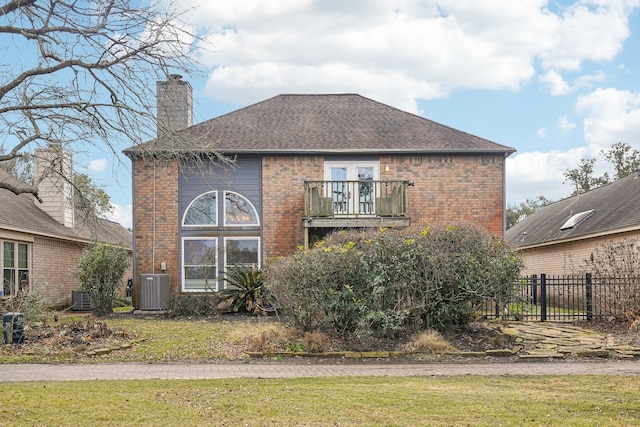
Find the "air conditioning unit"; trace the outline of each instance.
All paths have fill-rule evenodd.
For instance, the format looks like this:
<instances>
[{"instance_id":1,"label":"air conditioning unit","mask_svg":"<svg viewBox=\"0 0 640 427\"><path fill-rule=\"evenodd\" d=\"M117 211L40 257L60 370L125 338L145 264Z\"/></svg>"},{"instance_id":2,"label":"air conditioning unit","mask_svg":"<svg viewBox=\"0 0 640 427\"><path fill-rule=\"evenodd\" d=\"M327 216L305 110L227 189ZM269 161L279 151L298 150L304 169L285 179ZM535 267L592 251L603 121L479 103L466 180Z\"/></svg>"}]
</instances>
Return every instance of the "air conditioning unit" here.
<instances>
[{"instance_id":1,"label":"air conditioning unit","mask_svg":"<svg viewBox=\"0 0 640 427\"><path fill-rule=\"evenodd\" d=\"M88 291L72 291L72 295L71 308L74 311L90 311L94 309L94 307L89 294Z\"/></svg>"},{"instance_id":2,"label":"air conditioning unit","mask_svg":"<svg viewBox=\"0 0 640 427\"><path fill-rule=\"evenodd\" d=\"M141 274L140 303L140 310L163 310L168 308L168 306L170 295L170 286L169 275L165 274Z\"/></svg>"}]
</instances>

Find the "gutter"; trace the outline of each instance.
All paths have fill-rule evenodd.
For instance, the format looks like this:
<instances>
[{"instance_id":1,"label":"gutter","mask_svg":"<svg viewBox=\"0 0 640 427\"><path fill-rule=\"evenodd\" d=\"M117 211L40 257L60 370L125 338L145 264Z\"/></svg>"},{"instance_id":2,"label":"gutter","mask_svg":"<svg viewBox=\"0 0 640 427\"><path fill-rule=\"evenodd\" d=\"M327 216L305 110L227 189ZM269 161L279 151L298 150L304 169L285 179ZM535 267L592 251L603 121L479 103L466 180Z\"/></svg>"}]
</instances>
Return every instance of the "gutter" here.
<instances>
[{"instance_id":1,"label":"gutter","mask_svg":"<svg viewBox=\"0 0 640 427\"><path fill-rule=\"evenodd\" d=\"M611 236L636 231L640 231L640 224L619 229L615 229L615 231L610 230L606 230L596 233L582 235L570 238L566 238L557 240L549 241L523 246L516 246L516 250L520 251L521 250L535 249L540 248L553 246L561 244L574 242L602 237Z\"/></svg>"}]
</instances>

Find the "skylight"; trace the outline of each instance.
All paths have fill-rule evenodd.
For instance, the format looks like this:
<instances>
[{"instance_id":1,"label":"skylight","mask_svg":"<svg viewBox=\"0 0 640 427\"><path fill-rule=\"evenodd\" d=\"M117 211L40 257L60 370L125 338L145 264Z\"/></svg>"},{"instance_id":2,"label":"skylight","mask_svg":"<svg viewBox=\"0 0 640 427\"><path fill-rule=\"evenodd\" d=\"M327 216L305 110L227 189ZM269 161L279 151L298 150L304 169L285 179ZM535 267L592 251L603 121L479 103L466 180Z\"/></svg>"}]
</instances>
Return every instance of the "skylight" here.
<instances>
[{"instance_id":1,"label":"skylight","mask_svg":"<svg viewBox=\"0 0 640 427\"><path fill-rule=\"evenodd\" d=\"M578 226L582 222L592 215L596 211L593 209L581 212L574 215L569 218L560 228L560 231L574 228Z\"/></svg>"}]
</instances>

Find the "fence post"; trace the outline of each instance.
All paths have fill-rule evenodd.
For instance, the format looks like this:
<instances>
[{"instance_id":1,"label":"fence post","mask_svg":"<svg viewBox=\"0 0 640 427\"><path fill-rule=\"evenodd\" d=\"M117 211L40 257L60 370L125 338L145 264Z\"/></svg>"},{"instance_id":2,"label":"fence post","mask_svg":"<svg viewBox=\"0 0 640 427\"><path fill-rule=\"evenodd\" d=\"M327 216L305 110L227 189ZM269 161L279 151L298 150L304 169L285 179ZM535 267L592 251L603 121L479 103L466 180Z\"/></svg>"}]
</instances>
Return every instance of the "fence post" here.
<instances>
[{"instance_id":1,"label":"fence post","mask_svg":"<svg viewBox=\"0 0 640 427\"><path fill-rule=\"evenodd\" d=\"M547 317L546 286L546 274L542 273L540 276L540 310L541 322L545 322Z\"/></svg>"},{"instance_id":2,"label":"fence post","mask_svg":"<svg viewBox=\"0 0 640 427\"><path fill-rule=\"evenodd\" d=\"M586 283L586 302L587 320L593 320L593 303L592 280L592 274L587 272L585 277Z\"/></svg>"}]
</instances>

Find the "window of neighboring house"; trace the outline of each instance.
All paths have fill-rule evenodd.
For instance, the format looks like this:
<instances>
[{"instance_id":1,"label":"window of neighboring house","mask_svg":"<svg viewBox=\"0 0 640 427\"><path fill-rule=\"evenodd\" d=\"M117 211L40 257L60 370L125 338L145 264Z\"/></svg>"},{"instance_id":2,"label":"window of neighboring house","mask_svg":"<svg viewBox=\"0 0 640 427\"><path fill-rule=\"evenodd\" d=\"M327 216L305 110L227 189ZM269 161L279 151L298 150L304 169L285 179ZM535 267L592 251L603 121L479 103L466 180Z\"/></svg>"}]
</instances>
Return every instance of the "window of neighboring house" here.
<instances>
[{"instance_id":1,"label":"window of neighboring house","mask_svg":"<svg viewBox=\"0 0 640 427\"><path fill-rule=\"evenodd\" d=\"M258 213L253 204L244 196L236 192L224 191L222 201L217 197L218 191L203 193L188 205L183 217L182 262L183 268L182 291L202 291L219 290L225 286L220 280L221 272L226 271L228 265L260 266L260 226ZM222 224L218 221L217 212L224 212Z\"/></svg>"},{"instance_id":2,"label":"window of neighboring house","mask_svg":"<svg viewBox=\"0 0 640 427\"><path fill-rule=\"evenodd\" d=\"M28 291L30 271L29 244L7 241L3 241L2 246L3 286L0 288L5 296L16 294L20 290Z\"/></svg>"}]
</instances>

